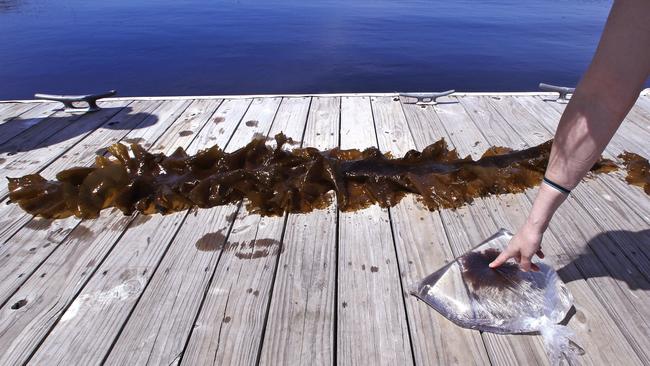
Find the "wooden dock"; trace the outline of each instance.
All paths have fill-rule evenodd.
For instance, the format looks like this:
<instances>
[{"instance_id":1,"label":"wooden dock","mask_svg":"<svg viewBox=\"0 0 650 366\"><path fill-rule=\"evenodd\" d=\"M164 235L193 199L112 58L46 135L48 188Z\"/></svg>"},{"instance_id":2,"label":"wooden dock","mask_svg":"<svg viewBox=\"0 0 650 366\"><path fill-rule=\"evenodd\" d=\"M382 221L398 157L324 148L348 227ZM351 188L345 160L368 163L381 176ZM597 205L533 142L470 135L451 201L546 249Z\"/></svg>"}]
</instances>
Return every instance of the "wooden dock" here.
<instances>
[{"instance_id":1,"label":"wooden dock","mask_svg":"<svg viewBox=\"0 0 650 366\"><path fill-rule=\"evenodd\" d=\"M33 218L8 201L6 184L1 184L0 197L0 364L79 365L261 364L265 365L358 364L408 365L477 364L548 364L539 335L498 335L461 329L407 293L410 285L472 247L502 227L515 231L525 218L536 191L481 199L461 209L430 212L409 196L390 210L374 206L358 212L338 213L335 206L311 213L272 217L249 215L241 204L164 215L126 215L107 209L95 220ZM140 142L151 151L170 153L180 145L191 153L216 144L232 152L258 134L273 135L282 131L304 146L355 148L376 146L397 156L444 138L462 154L477 158L492 144L520 149L551 139L564 106L547 93L459 94L437 105L424 107L405 103L392 94L350 95L201 97L108 99L100 103L102 111L79 116L60 111L60 104L43 102L0 102L0 175L17 176L37 172L50 179L61 169L92 164L95 155L114 142ZM584 364L650 365L650 197L639 188L624 183L620 172L592 178L579 186L558 212L543 242L544 253L574 295L576 311L569 322L586 354L579 359ZM650 96L645 91L606 150L606 158L628 150L650 158Z\"/></svg>"}]
</instances>

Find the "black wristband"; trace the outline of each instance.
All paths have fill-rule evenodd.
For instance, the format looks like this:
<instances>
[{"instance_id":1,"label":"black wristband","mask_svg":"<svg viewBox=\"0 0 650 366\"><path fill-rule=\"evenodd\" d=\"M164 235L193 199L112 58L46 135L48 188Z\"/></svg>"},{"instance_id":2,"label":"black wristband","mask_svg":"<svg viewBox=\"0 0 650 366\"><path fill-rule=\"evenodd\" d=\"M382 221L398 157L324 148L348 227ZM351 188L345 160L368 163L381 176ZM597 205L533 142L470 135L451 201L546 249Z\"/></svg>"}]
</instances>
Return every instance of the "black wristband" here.
<instances>
[{"instance_id":1,"label":"black wristband","mask_svg":"<svg viewBox=\"0 0 650 366\"><path fill-rule=\"evenodd\" d=\"M543 181L545 183L562 193L567 195L570 194L571 190L567 189L556 183L544 176Z\"/></svg>"}]
</instances>

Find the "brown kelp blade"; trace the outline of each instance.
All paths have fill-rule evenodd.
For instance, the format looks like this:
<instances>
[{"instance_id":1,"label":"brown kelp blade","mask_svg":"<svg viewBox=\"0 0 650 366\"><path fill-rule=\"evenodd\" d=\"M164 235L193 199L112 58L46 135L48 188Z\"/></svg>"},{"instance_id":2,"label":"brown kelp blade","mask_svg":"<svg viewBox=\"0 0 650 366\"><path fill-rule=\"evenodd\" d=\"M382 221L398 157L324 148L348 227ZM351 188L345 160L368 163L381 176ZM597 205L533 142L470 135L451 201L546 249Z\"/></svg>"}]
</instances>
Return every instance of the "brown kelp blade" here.
<instances>
[{"instance_id":1,"label":"brown kelp blade","mask_svg":"<svg viewBox=\"0 0 650 366\"><path fill-rule=\"evenodd\" d=\"M551 142L519 151L495 147L491 148L479 159L461 158L441 140L420 151L411 150L400 158L391 158L373 147L363 151L334 149L322 151L310 147L287 150L282 147L292 141L282 134L277 134L275 147L267 146L264 139L254 139L244 147L229 153L215 146L189 156L181 147L169 156L147 152L139 144L114 144L107 149L111 157L97 156L94 166L68 169L58 173L55 180L47 180L37 174L9 179L10 198L27 212L48 218L60 218L73 215L82 218L95 218L103 208L115 207L127 215L137 211L145 214L178 212L196 206L204 208L238 202L245 199L249 210L263 215L281 215L287 212L305 212L329 206L334 192L338 208L344 211L356 210L374 204L389 207L395 205L408 193L419 195L422 203L431 210L460 207L478 197L494 194L521 192L540 183L548 160ZM600 166L612 165L603 159Z\"/></svg>"}]
</instances>

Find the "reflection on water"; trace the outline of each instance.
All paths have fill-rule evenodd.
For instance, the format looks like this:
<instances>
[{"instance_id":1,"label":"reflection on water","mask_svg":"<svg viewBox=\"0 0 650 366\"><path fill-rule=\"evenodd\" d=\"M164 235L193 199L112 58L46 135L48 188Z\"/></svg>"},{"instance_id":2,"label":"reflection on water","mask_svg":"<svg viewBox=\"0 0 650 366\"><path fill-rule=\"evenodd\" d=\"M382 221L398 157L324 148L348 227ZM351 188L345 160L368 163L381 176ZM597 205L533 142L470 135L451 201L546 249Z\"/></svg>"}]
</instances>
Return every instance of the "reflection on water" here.
<instances>
[{"instance_id":1,"label":"reflection on water","mask_svg":"<svg viewBox=\"0 0 650 366\"><path fill-rule=\"evenodd\" d=\"M0 0L0 12L6 12L17 9L20 4L21 0Z\"/></svg>"},{"instance_id":2,"label":"reflection on water","mask_svg":"<svg viewBox=\"0 0 650 366\"><path fill-rule=\"evenodd\" d=\"M423 1L353 0L298 1L294 0L186 0L118 0L106 1L0 0L0 86L0 99L30 97L35 92L73 93L117 89L123 95L196 95L205 94L439 90L453 88L460 90L534 90L539 81L570 85L575 84L591 57L610 6L610 1L560 0Z\"/></svg>"}]
</instances>

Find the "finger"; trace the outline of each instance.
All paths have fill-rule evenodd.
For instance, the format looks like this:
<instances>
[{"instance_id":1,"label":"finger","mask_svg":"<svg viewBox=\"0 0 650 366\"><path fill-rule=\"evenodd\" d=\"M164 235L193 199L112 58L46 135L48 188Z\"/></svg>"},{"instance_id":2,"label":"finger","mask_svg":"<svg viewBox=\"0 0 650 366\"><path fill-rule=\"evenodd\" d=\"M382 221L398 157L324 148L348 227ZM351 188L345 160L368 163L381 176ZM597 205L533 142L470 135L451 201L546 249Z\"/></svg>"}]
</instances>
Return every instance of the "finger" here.
<instances>
[{"instance_id":1,"label":"finger","mask_svg":"<svg viewBox=\"0 0 650 366\"><path fill-rule=\"evenodd\" d=\"M536 253L539 258L543 259L545 256L545 255L540 248Z\"/></svg>"},{"instance_id":2,"label":"finger","mask_svg":"<svg viewBox=\"0 0 650 366\"><path fill-rule=\"evenodd\" d=\"M522 255L521 258L519 265L522 271L527 272L531 269L531 264L530 257L527 257Z\"/></svg>"},{"instance_id":3,"label":"finger","mask_svg":"<svg viewBox=\"0 0 650 366\"><path fill-rule=\"evenodd\" d=\"M501 252L499 256L493 261L489 264L490 269L491 268L495 268L500 266L504 263L509 259L513 257L513 256L508 250L504 250L506 251Z\"/></svg>"}]
</instances>

